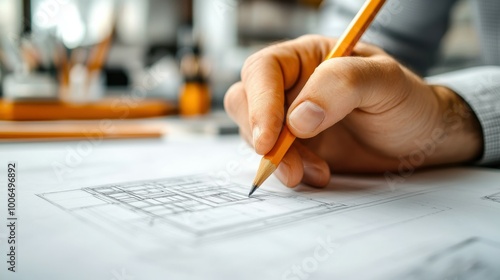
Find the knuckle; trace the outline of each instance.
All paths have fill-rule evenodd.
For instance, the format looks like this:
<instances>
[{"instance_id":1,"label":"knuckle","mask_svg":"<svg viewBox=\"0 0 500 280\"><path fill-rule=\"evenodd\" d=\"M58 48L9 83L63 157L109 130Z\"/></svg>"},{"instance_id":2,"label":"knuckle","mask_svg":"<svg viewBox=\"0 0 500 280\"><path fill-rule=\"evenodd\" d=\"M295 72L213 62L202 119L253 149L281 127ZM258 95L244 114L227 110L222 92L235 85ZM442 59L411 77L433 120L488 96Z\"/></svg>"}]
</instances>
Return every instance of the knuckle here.
<instances>
[{"instance_id":1,"label":"knuckle","mask_svg":"<svg viewBox=\"0 0 500 280\"><path fill-rule=\"evenodd\" d=\"M390 56L386 55L382 56L377 56L373 58L373 67L376 67L378 75L376 75L377 79L386 83L390 83L395 87L402 84L403 81L406 81L404 72L400 64L397 60Z\"/></svg>"},{"instance_id":2,"label":"knuckle","mask_svg":"<svg viewBox=\"0 0 500 280\"><path fill-rule=\"evenodd\" d=\"M312 34L307 34L299 37L295 40L291 41L294 42L307 43L316 46L328 47L329 48L325 51L327 52L331 51L331 49L335 44L338 40L337 38L322 36L324 35Z\"/></svg>"},{"instance_id":3,"label":"knuckle","mask_svg":"<svg viewBox=\"0 0 500 280\"><path fill-rule=\"evenodd\" d=\"M242 68L241 75L241 79L244 80L256 70L254 69L258 69L258 63L266 63L262 61L265 57L264 49L260 51L255 53L249 56L245 61Z\"/></svg>"},{"instance_id":4,"label":"knuckle","mask_svg":"<svg viewBox=\"0 0 500 280\"><path fill-rule=\"evenodd\" d=\"M308 42L315 41L324 40L322 39L326 38L326 37L316 34L305 34L307 35L302 35L295 40L300 41L304 41Z\"/></svg>"},{"instance_id":5,"label":"knuckle","mask_svg":"<svg viewBox=\"0 0 500 280\"><path fill-rule=\"evenodd\" d=\"M375 63L374 66L384 70L385 73L392 74L397 74L401 72L402 72L401 69L400 65L397 60L390 56L386 55L383 55L379 56L375 56L373 59Z\"/></svg>"},{"instance_id":6,"label":"knuckle","mask_svg":"<svg viewBox=\"0 0 500 280\"><path fill-rule=\"evenodd\" d=\"M376 94L372 94L373 98L373 104L377 104L382 110L388 106L399 103L400 99L405 96L406 89L408 88L406 76L399 62L389 55L378 55L380 56L375 56L369 59L371 66L375 71L371 79L371 84L376 85L375 90Z\"/></svg>"},{"instance_id":7,"label":"knuckle","mask_svg":"<svg viewBox=\"0 0 500 280\"><path fill-rule=\"evenodd\" d=\"M324 78L323 79L331 80L335 82L342 89L339 93L347 92L358 87L362 83L364 79L364 72L361 68L359 61L362 58L349 57L347 58L339 58L334 61L325 65L319 70Z\"/></svg>"},{"instance_id":8,"label":"knuckle","mask_svg":"<svg viewBox=\"0 0 500 280\"><path fill-rule=\"evenodd\" d=\"M343 74L346 84L349 89L356 88L365 81L367 72L362 62L364 60L361 58L349 58L345 60L347 61L345 67L341 73Z\"/></svg>"},{"instance_id":9,"label":"knuckle","mask_svg":"<svg viewBox=\"0 0 500 280\"><path fill-rule=\"evenodd\" d=\"M242 80L244 80L248 77L252 75L255 71L259 71L262 65L270 64L275 62L276 60L275 54L277 49L280 49L284 43L277 43L279 44L269 46L262 49L250 55L245 61L242 68L241 75Z\"/></svg>"},{"instance_id":10,"label":"knuckle","mask_svg":"<svg viewBox=\"0 0 500 280\"><path fill-rule=\"evenodd\" d=\"M243 88L241 83L236 83L229 88L224 97L224 106L228 112L229 114L234 115L235 112L237 107L242 104L242 99L246 97L245 96Z\"/></svg>"},{"instance_id":11,"label":"knuckle","mask_svg":"<svg viewBox=\"0 0 500 280\"><path fill-rule=\"evenodd\" d=\"M250 110L250 115L249 119L251 128L258 124L263 124L271 133L276 134L280 132L283 124L284 113L283 110L276 109L267 111L264 113L258 108ZM265 121L265 123L262 122Z\"/></svg>"},{"instance_id":12,"label":"knuckle","mask_svg":"<svg viewBox=\"0 0 500 280\"><path fill-rule=\"evenodd\" d=\"M378 46L370 43L364 42L358 42L355 46L353 50L353 56L367 57L371 57L379 55L383 55L388 56L388 55L385 51L385 50Z\"/></svg>"},{"instance_id":13,"label":"knuckle","mask_svg":"<svg viewBox=\"0 0 500 280\"><path fill-rule=\"evenodd\" d=\"M255 54L252 55L246 59L242 67L241 74L241 80L244 81L248 77L248 73L251 71L252 67L255 63L257 60L255 56L257 55Z\"/></svg>"}]
</instances>

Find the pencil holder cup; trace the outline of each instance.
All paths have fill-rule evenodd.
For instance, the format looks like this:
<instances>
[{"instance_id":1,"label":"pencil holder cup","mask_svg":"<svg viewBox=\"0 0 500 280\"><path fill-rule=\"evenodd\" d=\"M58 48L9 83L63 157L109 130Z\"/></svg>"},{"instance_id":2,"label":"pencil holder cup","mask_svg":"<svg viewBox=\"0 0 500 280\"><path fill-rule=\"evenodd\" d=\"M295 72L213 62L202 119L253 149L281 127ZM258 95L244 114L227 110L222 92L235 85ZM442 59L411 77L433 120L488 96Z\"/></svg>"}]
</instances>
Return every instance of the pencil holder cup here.
<instances>
[{"instance_id":1,"label":"pencil holder cup","mask_svg":"<svg viewBox=\"0 0 500 280\"><path fill-rule=\"evenodd\" d=\"M83 103L96 101L100 99L104 96L105 86L105 80L104 75L102 75L100 71L88 72L85 66L81 65L75 65L71 71L69 79L68 93L64 95L64 101L75 103Z\"/></svg>"}]
</instances>

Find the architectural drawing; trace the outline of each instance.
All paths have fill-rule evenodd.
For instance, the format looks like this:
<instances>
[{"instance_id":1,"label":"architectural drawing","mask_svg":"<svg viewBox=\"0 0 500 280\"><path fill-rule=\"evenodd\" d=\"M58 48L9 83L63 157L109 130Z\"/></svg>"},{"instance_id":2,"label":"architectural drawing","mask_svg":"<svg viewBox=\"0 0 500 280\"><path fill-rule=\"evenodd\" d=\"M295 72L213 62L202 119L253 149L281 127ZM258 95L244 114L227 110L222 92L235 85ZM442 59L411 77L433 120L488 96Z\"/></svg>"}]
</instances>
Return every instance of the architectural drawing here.
<instances>
[{"instance_id":1,"label":"architectural drawing","mask_svg":"<svg viewBox=\"0 0 500 280\"><path fill-rule=\"evenodd\" d=\"M169 231L173 228L198 238L208 236L251 231L314 217L324 214L362 206L372 205L406 197L411 194L394 193L387 190L360 200L345 199L344 201L331 201L314 196L308 196L303 193L276 193L262 189L254 196L247 198L248 187L233 183L219 184L207 175L194 176L115 184L64 191L38 194L43 199L64 210L94 223L102 220L123 228L131 227L140 228L145 225L166 227Z\"/></svg>"},{"instance_id":2,"label":"architectural drawing","mask_svg":"<svg viewBox=\"0 0 500 280\"><path fill-rule=\"evenodd\" d=\"M191 176L189 177L175 178L120 184L116 184L66 191L38 194L38 196L61 208L73 214L85 216L91 212L109 216L107 219L114 217L118 220L129 222L140 220L149 222L149 224L165 223L199 237L222 232L226 233L234 231L255 229L298 220L346 208L346 204L328 203L295 195L278 194L262 190L252 198L248 198L246 187L232 183L220 185L208 176Z\"/></svg>"}]
</instances>

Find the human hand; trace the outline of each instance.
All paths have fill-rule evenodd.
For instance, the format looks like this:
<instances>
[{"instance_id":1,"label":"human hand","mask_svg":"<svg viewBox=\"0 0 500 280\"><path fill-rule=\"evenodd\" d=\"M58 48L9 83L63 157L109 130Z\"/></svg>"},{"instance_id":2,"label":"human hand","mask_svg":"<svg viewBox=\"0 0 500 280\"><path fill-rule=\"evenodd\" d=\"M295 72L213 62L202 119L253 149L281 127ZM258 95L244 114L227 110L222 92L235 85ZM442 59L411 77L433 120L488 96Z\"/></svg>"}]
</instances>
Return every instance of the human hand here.
<instances>
[{"instance_id":1,"label":"human hand","mask_svg":"<svg viewBox=\"0 0 500 280\"><path fill-rule=\"evenodd\" d=\"M227 112L239 124L242 137L253 146L258 154L264 155L273 147L285 121L291 132L298 137L283 159L275 173L286 186L294 186L301 182L316 186L325 186L329 181L331 171L335 173L382 173L388 171L397 171L403 160L413 163L413 168L468 162L481 156L483 142L480 127L476 118L462 99L448 88L428 84L379 48L368 44L358 43L354 49L351 57L333 58L323 62L324 58L336 43L335 39L312 35L267 47L248 58L242 70L242 81L235 84L228 91L224 101Z\"/></svg>"}]
</instances>

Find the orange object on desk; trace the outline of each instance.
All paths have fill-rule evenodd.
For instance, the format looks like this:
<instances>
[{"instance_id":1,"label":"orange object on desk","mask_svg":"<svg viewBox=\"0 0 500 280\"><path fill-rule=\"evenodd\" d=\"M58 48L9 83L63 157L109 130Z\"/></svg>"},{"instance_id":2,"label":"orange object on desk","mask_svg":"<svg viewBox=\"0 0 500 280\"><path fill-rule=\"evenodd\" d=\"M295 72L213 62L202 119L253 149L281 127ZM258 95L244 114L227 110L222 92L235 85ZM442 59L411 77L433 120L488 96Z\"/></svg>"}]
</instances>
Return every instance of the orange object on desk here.
<instances>
[{"instance_id":1,"label":"orange object on desk","mask_svg":"<svg viewBox=\"0 0 500 280\"><path fill-rule=\"evenodd\" d=\"M208 84L199 82L186 82L181 91L179 103L180 114L184 116L193 116L207 114L210 110L211 101L210 94Z\"/></svg>"},{"instance_id":2,"label":"orange object on desk","mask_svg":"<svg viewBox=\"0 0 500 280\"><path fill-rule=\"evenodd\" d=\"M60 101L0 101L0 119L5 120L25 121L36 120L84 120L107 119L120 119L141 118L156 117L174 114L177 110L176 106L163 100L144 100L139 102L128 98L108 98L97 102L81 103L68 103Z\"/></svg>"},{"instance_id":3,"label":"orange object on desk","mask_svg":"<svg viewBox=\"0 0 500 280\"><path fill-rule=\"evenodd\" d=\"M14 140L18 141L63 140L72 140L85 139L98 142L104 139L152 138L157 138L162 137L165 133L166 127L160 123L153 123L132 121L108 120L97 121L65 121L61 122L57 121L47 122L4 122L0 123L0 141L10 141Z\"/></svg>"}]
</instances>

